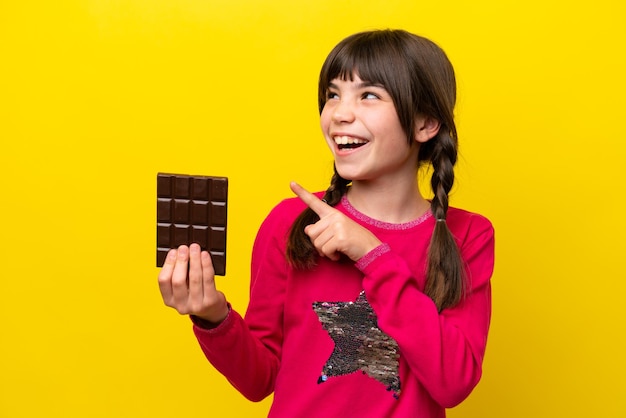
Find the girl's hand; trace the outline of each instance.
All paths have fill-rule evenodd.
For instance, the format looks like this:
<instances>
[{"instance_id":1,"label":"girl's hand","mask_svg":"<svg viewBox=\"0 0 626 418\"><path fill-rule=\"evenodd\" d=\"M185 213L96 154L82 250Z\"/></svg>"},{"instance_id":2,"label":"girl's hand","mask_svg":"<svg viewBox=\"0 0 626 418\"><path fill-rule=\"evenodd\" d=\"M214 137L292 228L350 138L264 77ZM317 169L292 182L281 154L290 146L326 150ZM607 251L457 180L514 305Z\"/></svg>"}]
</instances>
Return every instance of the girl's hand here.
<instances>
[{"instance_id":1,"label":"girl's hand","mask_svg":"<svg viewBox=\"0 0 626 418\"><path fill-rule=\"evenodd\" d=\"M380 240L368 230L361 226L293 181L290 185L293 192L311 209L319 215L320 220L314 224L306 226L305 231L320 255L335 261L339 260L340 254L344 254L352 260L357 261L366 254L381 244Z\"/></svg>"},{"instance_id":2,"label":"girl's hand","mask_svg":"<svg viewBox=\"0 0 626 418\"><path fill-rule=\"evenodd\" d=\"M165 305L173 308L183 315L193 315L215 324L219 323L225 319L228 314L228 308L224 294L216 289L214 278L214 271L210 255L207 251L201 251L199 244L192 244L188 247L183 245L176 249L170 250L158 277L160 291Z\"/></svg>"}]
</instances>

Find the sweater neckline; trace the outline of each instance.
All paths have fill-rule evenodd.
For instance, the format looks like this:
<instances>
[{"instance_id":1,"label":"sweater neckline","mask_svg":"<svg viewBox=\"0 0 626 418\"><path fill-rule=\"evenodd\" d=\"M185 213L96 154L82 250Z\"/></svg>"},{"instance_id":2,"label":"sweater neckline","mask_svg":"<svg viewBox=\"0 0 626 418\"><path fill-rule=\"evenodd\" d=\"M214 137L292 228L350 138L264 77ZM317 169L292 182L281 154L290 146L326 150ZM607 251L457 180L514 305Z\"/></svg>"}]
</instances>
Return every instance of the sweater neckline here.
<instances>
[{"instance_id":1,"label":"sweater neckline","mask_svg":"<svg viewBox=\"0 0 626 418\"><path fill-rule=\"evenodd\" d=\"M392 230L407 230L416 227L432 217L432 212L429 210L419 217L411 221L403 223L391 223L375 219L368 216L354 208L349 201L346 194L344 194L341 199L341 203L345 210L356 219L365 223L381 229Z\"/></svg>"}]
</instances>

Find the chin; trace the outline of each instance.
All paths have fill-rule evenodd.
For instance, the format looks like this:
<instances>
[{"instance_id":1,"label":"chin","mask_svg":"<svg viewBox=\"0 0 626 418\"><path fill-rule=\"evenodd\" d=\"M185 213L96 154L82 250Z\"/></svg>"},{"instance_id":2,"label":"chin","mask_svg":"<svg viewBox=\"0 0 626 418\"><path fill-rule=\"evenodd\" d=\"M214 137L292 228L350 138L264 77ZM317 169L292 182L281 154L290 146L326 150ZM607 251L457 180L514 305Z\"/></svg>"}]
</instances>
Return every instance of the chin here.
<instances>
[{"instance_id":1,"label":"chin","mask_svg":"<svg viewBox=\"0 0 626 418\"><path fill-rule=\"evenodd\" d=\"M355 172L354 170L350 170L340 166L335 163L336 170L339 175L343 178L347 180L354 180L355 177L357 177Z\"/></svg>"}]
</instances>

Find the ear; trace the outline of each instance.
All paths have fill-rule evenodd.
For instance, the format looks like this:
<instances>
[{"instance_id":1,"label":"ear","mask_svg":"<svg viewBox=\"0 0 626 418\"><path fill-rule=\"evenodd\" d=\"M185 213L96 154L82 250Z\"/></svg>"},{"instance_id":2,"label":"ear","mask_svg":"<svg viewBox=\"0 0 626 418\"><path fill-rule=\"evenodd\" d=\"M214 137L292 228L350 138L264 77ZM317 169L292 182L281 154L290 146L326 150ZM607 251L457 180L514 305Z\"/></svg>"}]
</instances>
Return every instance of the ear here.
<instances>
[{"instance_id":1,"label":"ear","mask_svg":"<svg viewBox=\"0 0 626 418\"><path fill-rule=\"evenodd\" d=\"M436 119L432 117L428 116L418 115L415 121L414 139L419 143L424 143L436 136L439 131L440 127L440 122Z\"/></svg>"}]
</instances>

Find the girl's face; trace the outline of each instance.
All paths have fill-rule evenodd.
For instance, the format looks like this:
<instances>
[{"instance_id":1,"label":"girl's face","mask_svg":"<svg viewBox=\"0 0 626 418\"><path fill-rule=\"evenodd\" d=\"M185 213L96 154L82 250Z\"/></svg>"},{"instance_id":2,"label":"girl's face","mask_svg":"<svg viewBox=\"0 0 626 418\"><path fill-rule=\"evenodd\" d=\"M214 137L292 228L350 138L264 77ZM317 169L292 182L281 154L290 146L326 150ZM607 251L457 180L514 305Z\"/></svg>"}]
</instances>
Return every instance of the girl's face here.
<instances>
[{"instance_id":1,"label":"girl's face","mask_svg":"<svg viewBox=\"0 0 626 418\"><path fill-rule=\"evenodd\" d=\"M419 147L416 141L408 142L406 134L402 128L391 96L382 86L364 82L355 74L352 81L348 80L335 79L330 83L325 104L321 114L321 127L328 145L334 157L337 171L343 178L355 181L404 181L415 178L417 170L417 158Z\"/></svg>"}]
</instances>

